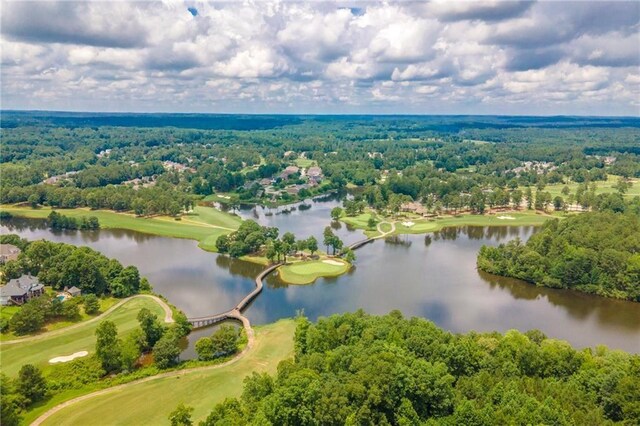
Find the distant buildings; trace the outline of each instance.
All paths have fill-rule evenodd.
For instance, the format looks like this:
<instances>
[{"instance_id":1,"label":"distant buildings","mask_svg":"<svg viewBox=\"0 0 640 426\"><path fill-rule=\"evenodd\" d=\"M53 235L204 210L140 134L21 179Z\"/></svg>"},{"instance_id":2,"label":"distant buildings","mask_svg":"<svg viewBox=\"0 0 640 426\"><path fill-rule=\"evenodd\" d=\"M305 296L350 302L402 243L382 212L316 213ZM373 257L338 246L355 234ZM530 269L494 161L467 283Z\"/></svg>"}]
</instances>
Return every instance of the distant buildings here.
<instances>
[{"instance_id":1,"label":"distant buildings","mask_svg":"<svg viewBox=\"0 0 640 426\"><path fill-rule=\"evenodd\" d=\"M189 167L182 164L171 161L163 161L162 165L165 169L166 170L174 170L181 173L187 171L194 173L197 171L193 168Z\"/></svg>"},{"instance_id":2,"label":"distant buildings","mask_svg":"<svg viewBox=\"0 0 640 426\"><path fill-rule=\"evenodd\" d=\"M9 244L0 244L0 264L4 264L8 261L17 260L18 256L21 252L19 248L13 245Z\"/></svg>"},{"instance_id":3,"label":"distant buildings","mask_svg":"<svg viewBox=\"0 0 640 426\"><path fill-rule=\"evenodd\" d=\"M546 172L556 170L557 166L550 162L540 162L534 161L536 162L526 161L528 162L523 162L521 166L520 166L510 170L515 173L519 176L519 175L524 172L535 171L537 175L543 174Z\"/></svg>"},{"instance_id":4,"label":"distant buildings","mask_svg":"<svg viewBox=\"0 0 640 426\"><path fill-rule=\"evenodd\" d=\"M24 275L19 278L11 280L4 286L0 287L0 305L4 306L11 305L21 305L23 304L32 298L40 296L44 293L44 285L39 282L37 278L29 275Z\"/></svg>"},{"instance_id":5,"label":"distant buildings","mask_svg":"<svg viewBox=\"0 0 640 426\"><path fill-rule=\"evenodd\" d=\"M64 174L49 177L42 182L45 184L54 184L67 180L71 179L72 177L78 173L78 171L71 171Z\"/></svg>"},{"instance_id":6,"label":"distant buildings","mask_svg":"<svg viewBox=\"0 0 640 426\"><path fill-rule=\"evenodd\" d=\"M291 175L298 173L300 169L296 166L289 166L285 168L285 169L280 175L280 177L284 180L288 179Z\"/></svg>"}]
</instances>

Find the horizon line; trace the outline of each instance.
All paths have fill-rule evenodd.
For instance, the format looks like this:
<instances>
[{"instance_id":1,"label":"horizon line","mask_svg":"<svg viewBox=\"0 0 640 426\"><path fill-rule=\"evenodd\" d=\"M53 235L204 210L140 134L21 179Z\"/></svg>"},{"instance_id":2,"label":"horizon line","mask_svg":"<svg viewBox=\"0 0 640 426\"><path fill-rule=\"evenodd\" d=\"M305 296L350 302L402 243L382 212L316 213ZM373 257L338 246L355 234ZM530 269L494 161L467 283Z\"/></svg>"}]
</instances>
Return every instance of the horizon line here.
<instances>
[{"instance_id":1,"label":"horizon line","mask_svg":"<svg viewBox=\"0 0 640 426\"><path fill-rule=\"evenodd\" d=\"M448 114L430 113L421 114L417 113L288 113L276 112L272 113L238 112L197 112L135 111L101 111L79 110L17 109L11 108L0 108L0 113L10 112L29 113L59 113L90 114L144 115L222 115L269 116L340 116L344 117L355 116L403 117L539 117L543 118L564 117L595 118L617 118L640 119L640 114L635 116L631 115L593 115L571 114L552 114L546 115L524 114L499 114L479 113L475 114L451 113Z\"/></svg>"}]
</instances>

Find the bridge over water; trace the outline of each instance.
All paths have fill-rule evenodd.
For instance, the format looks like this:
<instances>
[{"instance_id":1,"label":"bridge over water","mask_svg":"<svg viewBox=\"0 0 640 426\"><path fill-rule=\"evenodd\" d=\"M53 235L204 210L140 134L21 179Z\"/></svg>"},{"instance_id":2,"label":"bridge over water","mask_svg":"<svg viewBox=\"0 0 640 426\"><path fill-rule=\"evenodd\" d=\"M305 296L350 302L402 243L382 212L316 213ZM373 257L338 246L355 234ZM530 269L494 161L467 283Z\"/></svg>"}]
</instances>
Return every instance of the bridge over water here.
<instances>
[{"instance_id":1,"label":"bridge over water","mask_svg":"<svg viewBox=\"0 0 640 426\"><path fill-rule=\"evenodd\" d=\"M247 295L234 307L228 311L208 316L188 318L193 328L203 328L221 322L228 320L235 320L242 323L248 334L254 335L249 320L241 313L260 293L264 288L263 279L282 265L284 263L277 263L266 268L255 278L256 288ZM363 239L348 246L351 250L356 250L376 239L386 236L390 231L375 237Z\"/></svg>"}]
</instances>

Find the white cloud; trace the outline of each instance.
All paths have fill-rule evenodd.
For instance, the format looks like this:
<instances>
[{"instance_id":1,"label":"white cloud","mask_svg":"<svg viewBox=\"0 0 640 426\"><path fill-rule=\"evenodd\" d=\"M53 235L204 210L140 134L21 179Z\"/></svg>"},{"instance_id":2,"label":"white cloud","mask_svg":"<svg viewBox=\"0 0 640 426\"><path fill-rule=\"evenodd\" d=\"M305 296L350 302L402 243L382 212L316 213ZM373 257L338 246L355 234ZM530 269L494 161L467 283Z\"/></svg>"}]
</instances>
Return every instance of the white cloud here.
<instances>
[{"instance_id":1,"label":"white cloud","mask_svg":"<svg viewBox=\"0 0 640 426\"><path fill-rule=\"evenodd\" d=\"M174 110L280 112L366 112L355 107L390 112L458 112L503 112L496 107L507 103L518 106L507 111L528 113L527 99L535 99L537 111L565 111L572 104L579 112L592 107L592 113L638 114L640 43L640 3L564 2L405 2L363 3L359 9L348 9L343 3L259 1L233 2L183 1L161 2L17 2L2 0L2 103L5 108L91 109ZM186 7L197 7L197 17L188 12Z\"/></svg>"}]
</instances>

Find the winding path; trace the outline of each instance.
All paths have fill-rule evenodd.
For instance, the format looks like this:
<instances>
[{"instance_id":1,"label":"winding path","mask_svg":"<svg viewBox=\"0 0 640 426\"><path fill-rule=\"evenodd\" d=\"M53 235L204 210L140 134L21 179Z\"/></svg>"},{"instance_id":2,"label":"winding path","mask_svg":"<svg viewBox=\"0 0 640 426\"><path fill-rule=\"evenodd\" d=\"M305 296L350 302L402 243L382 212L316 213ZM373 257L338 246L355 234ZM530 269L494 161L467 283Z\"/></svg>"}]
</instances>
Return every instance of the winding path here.
<instances>
[{"instance_id":1,"label":"winding path","mask_svg":"<svg viewBox=\"0 0 640 426\"><path fill-rule=\"evenodd\" d=\"M100 320L115 310L129 301L138 298L149 298L154 300L162 307L165 314L164 321L166 323L172 323L174 322L172 310L166 302L160 298L154 295L143 294L139 294L121 300L99 315L88 320L77 323L69 326L32 336L24 337L0 342L0 346L10 345L49 338L58 335L63 334L69 331Z\"/></svg>"},{"instance_id":2,"label":"winding path","mask_svg":"<svg viewBox=\"0 0 640 426\"><path fill-rule=\"evenodd\" d=\"M216 365L173 371L159 374L101 390L77 397L57 405L48 410L36 419L31 425L39 426L52 415L68 407L85 400L120 390L126 387L158 379L182 375L200 371L205 371L224 367L236 362L246 354L255 345L255 334L248 318L241 313L260 293L264 287L263 280L284 263L278 263L265 268L255 279L256 288L243 298L235 307L228 311L210 316L190 318L188 320L194 328L204 327L227 320L235 320L241 322L247 336L247 345L242 351L229 361ZM377 229L380 235L359 241L350 245L350 249L355 250L373 241L387 236L395 231L395 222L382 222L377 225ZM173 322L170 308L160 299L155 296L145 295L138 295L132 297L153 297L165 310L165 322ZM126 302L130 298L122 301L112 307L103 314L89 321L94 321ZM383 232L380 226L384 223L391 223L391 230Z\"/></svg>"},{"instance_id":3,"label":"winding path","mask_svg":"<svg viewBox=\"0 0 640 426\"><path fill-rule=\"evenodd\" d=\"M45 412L32 422L30 426L39 426L54 414L68 407L85 400L121 390L127 387L164 378L181 376L198 372L202 372L216 369L228 366L238 361L251 349L254 344L255 338L253 332L249 324L250 335L247 331L248 342L244 349L231 359L223 363L214 365L172 371L155 375L107 388L77 397L64 402L57 405Z\"/></svg>"}]
</instances>

